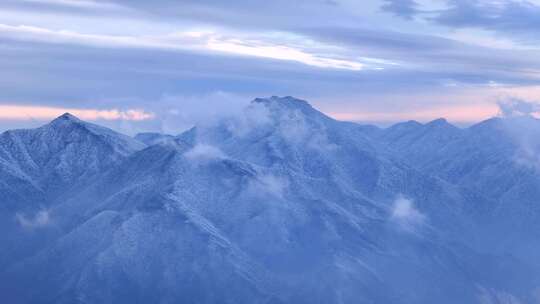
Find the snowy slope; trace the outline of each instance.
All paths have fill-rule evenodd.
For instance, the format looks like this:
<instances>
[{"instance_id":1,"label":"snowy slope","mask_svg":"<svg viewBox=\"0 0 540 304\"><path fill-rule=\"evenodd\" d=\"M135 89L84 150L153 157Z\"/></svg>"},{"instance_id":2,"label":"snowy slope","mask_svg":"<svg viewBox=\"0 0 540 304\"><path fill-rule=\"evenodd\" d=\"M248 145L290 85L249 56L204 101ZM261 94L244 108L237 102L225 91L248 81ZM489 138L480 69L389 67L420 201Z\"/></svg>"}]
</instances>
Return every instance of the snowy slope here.
<instances>
[{"instance_id":1,"label":"snowy slope","mask_svg":"<svg viewBox=\"0 0 540 304\"><path fill-rule=\"evenodd\" d=\"M524 257L531 261L538 261L536 253L540 248L539 222L540 212L540 175L538 157L540 153L540 121L532 117L525 116L506 118L492 118L465 129L459 129L444 122L444 128L429 128L433 123L425 125L416 124L407 130L403 128L404 124L399 124L385 130L381 137L395 153L410 165L427 174L440 177L448 182L484 195L494 201L492 222L489 228L492 232L491 238L496 250Z\"/></svg>"},{"instance_id":2,"label":"snowy slope","mask_svg":"<svg viewBox=\"0 0 540 304\"><path fill-rule=\"evenodd\" d=\"M94 174L103 171L116 162L134 152L143 148L143 144L129 137L99 126L84 122L71 115L66 113L43 127L31 130L20 130L8 131L0 135L0 145L2 149L2 158L48 193L55 195L57 191L63 191L65 187Z\"/></svg>"},{"instance_id":3,"label":"snowy slope","mask_svg":"<svg viewBox=\"0 0 540 304\"><path fill-rule=\"evenodd\" d=\"M98 174L89 175L61 200L56 200L48 211L59 232L50 237L49 243L0 272L0 293L11 303L134 303L479 303L481 298L515 298L529 304L539 283L538 271L518 260L497 256L483 250L484 225L493 214L495 202L486 196L419 170L402 155L396 155L389 142L402 142L403 148L416 137L428 141L450 142L462 133L439 121L429 124L428 131L418 131L417 126L391 139L380 132L365 133L366 129L354 124L335 121L314 109L307 102L290 97L255 99L241 115L211 125L197 126L176 137L139 150L140 146L127 149ZM133 142L115 136L114 143L128 148ZM450 136L437 136L440 130L451 132ZM412 132L411 139L399 140Z\"/></svg>"},{"instance_id":4,"label":"snowy slope","mask_svg":"<svg viewBox=\"0 0 540 304\"><path fill-rule=\"evenodd\" d=\"M30 233L24 234L24 230L33 230L47 225L49 218L48 211L54 204L79 191L91 177L103 172L132 153L143 148L143 144L129 137L99 126L82 121L67 113L38 129L6 131L0 135L0 213L3 231L2 239L8 238L6 249L1 253L5 256L0 261L0 266L9 261L9 257L19 257L30 250L26 243L26 238L40 238L40 242L34 241L30 247L47 242L45 238ZM13 237L13 231L23 232L21 236Z\"/></svg>"}]
</instances>

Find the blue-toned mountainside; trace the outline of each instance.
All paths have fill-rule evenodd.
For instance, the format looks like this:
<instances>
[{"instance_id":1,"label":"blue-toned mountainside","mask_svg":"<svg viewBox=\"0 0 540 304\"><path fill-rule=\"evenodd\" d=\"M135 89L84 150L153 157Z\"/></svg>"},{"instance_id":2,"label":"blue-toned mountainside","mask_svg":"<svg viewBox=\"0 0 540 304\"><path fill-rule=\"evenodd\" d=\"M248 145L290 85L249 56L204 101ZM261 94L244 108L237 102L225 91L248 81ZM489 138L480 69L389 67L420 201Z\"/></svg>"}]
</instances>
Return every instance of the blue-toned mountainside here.
<instances>
[{"instance_id":1,"label":"blue-toned mountainside","mask_svg":"<svg viewBox=\"0 0 540 304\"><path fill-rule=\"evenodd\" d=\"M47 226L46 233L52 228L45 225L48 220L48 213L44 213L56 203L76 193L95 176L100 174L134 152L145 147L145 145L129 137L99 126L84 122L69 114L64 114L45 126L31 130L16 130L4 132L0 136L0 216L1 222L0 227L4 233L0 234L0 240L9 239L0 253L0 264L3 268L11 260L5 256L20 257L29 252L29 247L33 247L44 240L40 233L31 233L13 234L12 231L21 229L21 224L26 227L39 226ZM32 238L33 242L20 242L26 238Z\"/></svg>"},{"instance_id":2,"label":"blue-toned mountainside","mask_svg":"<svg viewBox=\"0 0 540 304\"><path fill-rule=\"evenodd\" d=\"M144 133L133 139L65 115L39 129L8 131L0 136L1 215L4 225L2 241L7 244L0 257L0 295L9 303L512 303L536 303L540 277L535 255L535 233L524 228L536 228L534 211L536 168L524 162L534 160L530 149L521 151L520 142L530 142L528 138L515 139L513 133L504 131L505 121L496 119L462 130L441 119L425 125L409 121L384 130L333 120L304 101L290 97L255 99L243 112L210 125L197 126L177 136ZM499 246L498 239L521 249L513 256L512 247ZM509 123L521 129L521 120Z\"/></svg>"},{"instance_id":3,"label":"blue-toned mountainside","mask_svg":"<svg viewBox=\"0 0 540 304\"><path fill-rule=\"evenodd\" d=\"M168 141L172 141L174 140L174 136L165 134L157 133L137 133L134 138L139 141L144 143L147 145L152 145L165 142Z\"/></svg>"},{"instance_id":4,"label":"blue-toned mountainside","mask_svg":"<svg viewBox=\"0 0 540 304\"><path fill-rule=\"evenodd\" d=\"M530 115L504 118L492 118L462 130L441 119L423 125L416 122L409 122L395 125L372 136L374 140L381 141L406 163L429 175L438 177L450 183L483 195L497 203L492 209L494 213L492 220L495 224L490 226L493 249L502 253L522 256L533 262L538 261L537 251L540 246L540 157L540 121Z\"/></svg>"}]
</instances>

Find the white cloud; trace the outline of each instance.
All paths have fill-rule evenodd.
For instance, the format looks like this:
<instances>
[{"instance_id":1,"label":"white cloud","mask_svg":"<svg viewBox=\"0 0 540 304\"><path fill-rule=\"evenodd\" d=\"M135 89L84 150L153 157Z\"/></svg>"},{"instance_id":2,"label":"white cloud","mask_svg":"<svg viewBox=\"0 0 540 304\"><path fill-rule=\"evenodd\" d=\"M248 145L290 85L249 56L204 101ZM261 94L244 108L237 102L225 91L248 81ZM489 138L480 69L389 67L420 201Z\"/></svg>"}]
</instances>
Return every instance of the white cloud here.
<instances>
[{"instance_id":1,"label":"white cloud","mask_svg":"<svg viewBox=\"0 0 540 304\"><path fill-rule=\"evenodd\" d=\"M516 147L514 154L514 160L518 165L523 166L537 170L540 170L540 139L537 137L540 132L540 121L538 118L540 115L540 104L535 102L517 98L511 98L498 102L500 110L500 115L504 118L503 123L504 131L512 140Z\"/></svg>"},{"instance_id":2,"label":"white cloud","mask_svg":"<svg viewBox=\"0 0 540 304\"><path fill-rule=\"evenodd\" d=\"M392 208L391 215L391 219L402 229L409 232L416 232L418 228L424 224L426 220L426 216L418 210L415 206L413 201L405 198L403 196L399 196L394 202Z\"/></svg>"},{"instance_id":3,"label":"white cloud","mask_svg":"<svg viewBox=\"0 0 540 304\"><path fill-rule=\"evenodd\" d=\"M49 212L46 210L42 210L38 212L32 217L27 217L26 215L19 213L16 214L16 219L20 226L24 228L30 229L44 227L48 225L49 225L50 221L51 221Z\"/></svg>"},{"instance_id":4,"label":"white cloud","mask_svg":"<svg viewBox=\"0 0 540 304\"><path fill-rule=\"evenodd\" d=\"M214 125L226 119L240 116L249 103L249 98L242 96L220 91L202 95L184 96L166 96L158 102L160 109L157 110L162 121L162 131L166 133L177 133L195 125L203 126Z\"/></svg>"},{"instance_id":5,"label":"white cloud","mask_svg":"<svg viewBox=\"0 0 540 304\"><path fill-rule=\"evenodd\" d=\"M208 94L187 96L166 96L159 101L159 108L155 110L160 119L161 127L161 132L172 134L177 134L190 128L196 126L202 130L220 125L226 128L233 136L242 137L248 135L257 128L271 123L270 113L264 105L257 103L249 103L253 98L221 91L217 91Z\"/></svg>"},{"instance_id":6,"label":"white cloud","mask_svg":"<svg viewBox=\"0 0 540 304\"><path fill-rule=\"evenodd\" d=\"M227 35L214 32L196 31L190 31L176 32L158 35L123 35L89 34L66 30L53 30L46 28L33 26L0 24L0 36L21 41L35 41L45 43L77 44L97 47L118 48L150 48L183 51L211 51L219 53L299 62L313 67L352 70L362 70L367 67L376 66L380 68L386 60L374 58L347 58L342 55L329 53L330 49L335 51L336 47L326 46L322 43L317 44L318 50L309 45L304 45L301 38L297 38L295 42L286 44L273 42L273 39L258 35L256 39L239 34L233 35Z\"/></svg>"},{"instance_id":7,"label":"white cloud","mask_svg":"<svg viewBox=\"0 0 540 304\"><path fill-rule=\"evenodd\" d=\"M266 44L258 42L254 42L246 43L246 41L232 40L226 40L212 39L208 41L207 46L210 49L235 54L283 60L297 61L309 65L324 68L331 68L353 70L361 70L365 68L365 64L357 61L332 58L309 53L305 51L282 45L278 45Z\"/></svg>"}]
</instances>

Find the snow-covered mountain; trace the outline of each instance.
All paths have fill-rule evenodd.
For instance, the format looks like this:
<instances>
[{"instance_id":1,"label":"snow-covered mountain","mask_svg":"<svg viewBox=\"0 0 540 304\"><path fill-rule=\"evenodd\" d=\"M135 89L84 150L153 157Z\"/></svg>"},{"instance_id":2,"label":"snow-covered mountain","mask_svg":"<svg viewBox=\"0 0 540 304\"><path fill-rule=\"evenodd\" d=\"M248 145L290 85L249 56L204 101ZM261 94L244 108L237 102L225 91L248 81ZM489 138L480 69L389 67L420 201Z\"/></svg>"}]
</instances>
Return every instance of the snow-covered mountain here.
<instances>
[{"instance_id":1,"label":"snow-covered mountain","mask_svg":"<svg viewBox=\"0 0 540 304\"><path fill-rule=\"evenodd\" d=\"M537 252L540 248L540 204L540 164L538 156L540 152L540 120L529 115L520 117L492 118L465 129L459 129L445 122L438 120L424 125L417 123L398 124L381 132L375 136L387 142L389 147L407 163L425 173L433 176L437 176L453 184L482 194L497 203L493 209L492 241L498 250L504 253L523 256L532 261L538 262ZM439 128L432 127L438 122Z\"/></svg>"},{"instance_id":2,"label":"snow-covered mountain","mask_svg":"<svg viewBox=\"0 0 540 304\"><path fill-rule=\"evenodd\" d=\"M0 136L0 195L2 205L0 209L1 228L6 232L1 238L11 239L0 256L10 256L18 257L38 242L30 244L21 244L25 237L35 237L31 234L14 237L13 232L26 227L43 226L48 220L48 211L55 204L80 191L81 187L85 187L89 180L138 150L143 149L145 145L129 137L99 126L82 121L71 115L66 113L45 126L31 130L16 130L4 132ZM9 258L0 258L0 265L9 262Z\"/></svg>"},{"instance_id":3,"label":"snow-covered mountain","mask_svg":"<svg viewBox=\"0 0 540 304\"><path fill-rule=\"evenodd\" d=\"M175 137L152 134L140 135L135 140L66 115L39 129L8 132L2 135L2 139L16 133L21 140L0 140L0 173L7 188L18 194L25 189L34 189L44 200L32 216L21 211L36 203L19 196L5 195L4 219L20 224L9 241L23 248L21 256L6 255L0 269L0 294L10 303L391 303L533 303L540 283L540 271L528 260L492 252L493 244L490 233L502 205L501 200L491 192L453 179L436 166L444 168L446 150L460 156L455 143L480 132L459 129L442 120L423 125L412 122L381 130L334 120L316 110L306 102L290 97L257 98L240 114L209 125L197 126ZM35 244L38 237L46 240Z\"/></svg>"},{"instance_id":4,"label":"snow-covered mountain","mask_svg":"<svg viewBox=\"0 0 540 304\"><path fill-rule=\"evenodd\" d=\"M49 195L53 196L60 192L64 192L66 187L85 179L94 174L101 172L135 151L142 149L146 145L129 137L99 126L84 122L71 115L66 113L41 128L30 130L20 130L8 131L0 135L1 156L4 160L17 168L21 173L27 176Z\"/></svg>"}]
</instances>

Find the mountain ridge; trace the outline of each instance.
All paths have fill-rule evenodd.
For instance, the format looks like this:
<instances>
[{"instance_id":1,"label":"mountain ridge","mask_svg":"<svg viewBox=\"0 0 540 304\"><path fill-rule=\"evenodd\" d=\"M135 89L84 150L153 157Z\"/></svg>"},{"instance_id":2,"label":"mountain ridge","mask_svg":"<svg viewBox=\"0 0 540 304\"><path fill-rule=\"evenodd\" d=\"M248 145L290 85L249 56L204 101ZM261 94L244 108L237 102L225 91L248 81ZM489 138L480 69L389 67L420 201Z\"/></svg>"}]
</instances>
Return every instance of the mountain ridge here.
<instances>
[{"instance_id":1,"label":"mountain ridge","mask_svg":"<svg viewBox=\"0 0 540 304\"><path fill-rule=\"evenodd\" d=\"M89 302L177 301L207 303L423 303L476 303L483 293L507 293L526 302L532 299L535 286L540 286L539 273L522 254L511 260L495 251L491 232L503 233L508 226L497 226L499 202L472 187L466 187L441 173L435 174L406 155L420 154L419 160L438 165L446 147L464 148L453 142L469 137L467 129L454 129L448 122L439 120L426 124L415 124L395 141L384 137L391 128L369 133L360 125L337 121L317 111L304 100L275 97L256 99L240 114L210 125L200 125L164 141L154 134L148 135L150 145L136 144L112 131L90 126L104 137L82 136L72 124L84 123L67 113L53 122L62 136L51 136L64 148L53 150L54 157L71 156L70 144L91 155L108 155L100 169L75 183L61 184L62 193L43 203L48 207L34 206L23 214L27 228L14 221L7 228L16 238L4 241L20 249L0 257L8 267L0 271L0 279L3 294L14 303L69 302L79 299ZM24 150L33 155L42 147L21 135ZM0 211L3 219L15 218L20 209ZM4 148L15 141L0 141L0 161ZM20 207L21 202L7 196L8 204ZM38 237L44 241L35 243L33 238L22 238L24 234ZM36 221L38 212L45 212L45 220ZM43 139L29 131L27 137ZM25 286L35 286L30 293ZM435 158L425 156L432 151Z\"/></svg>"}]
</instances>

